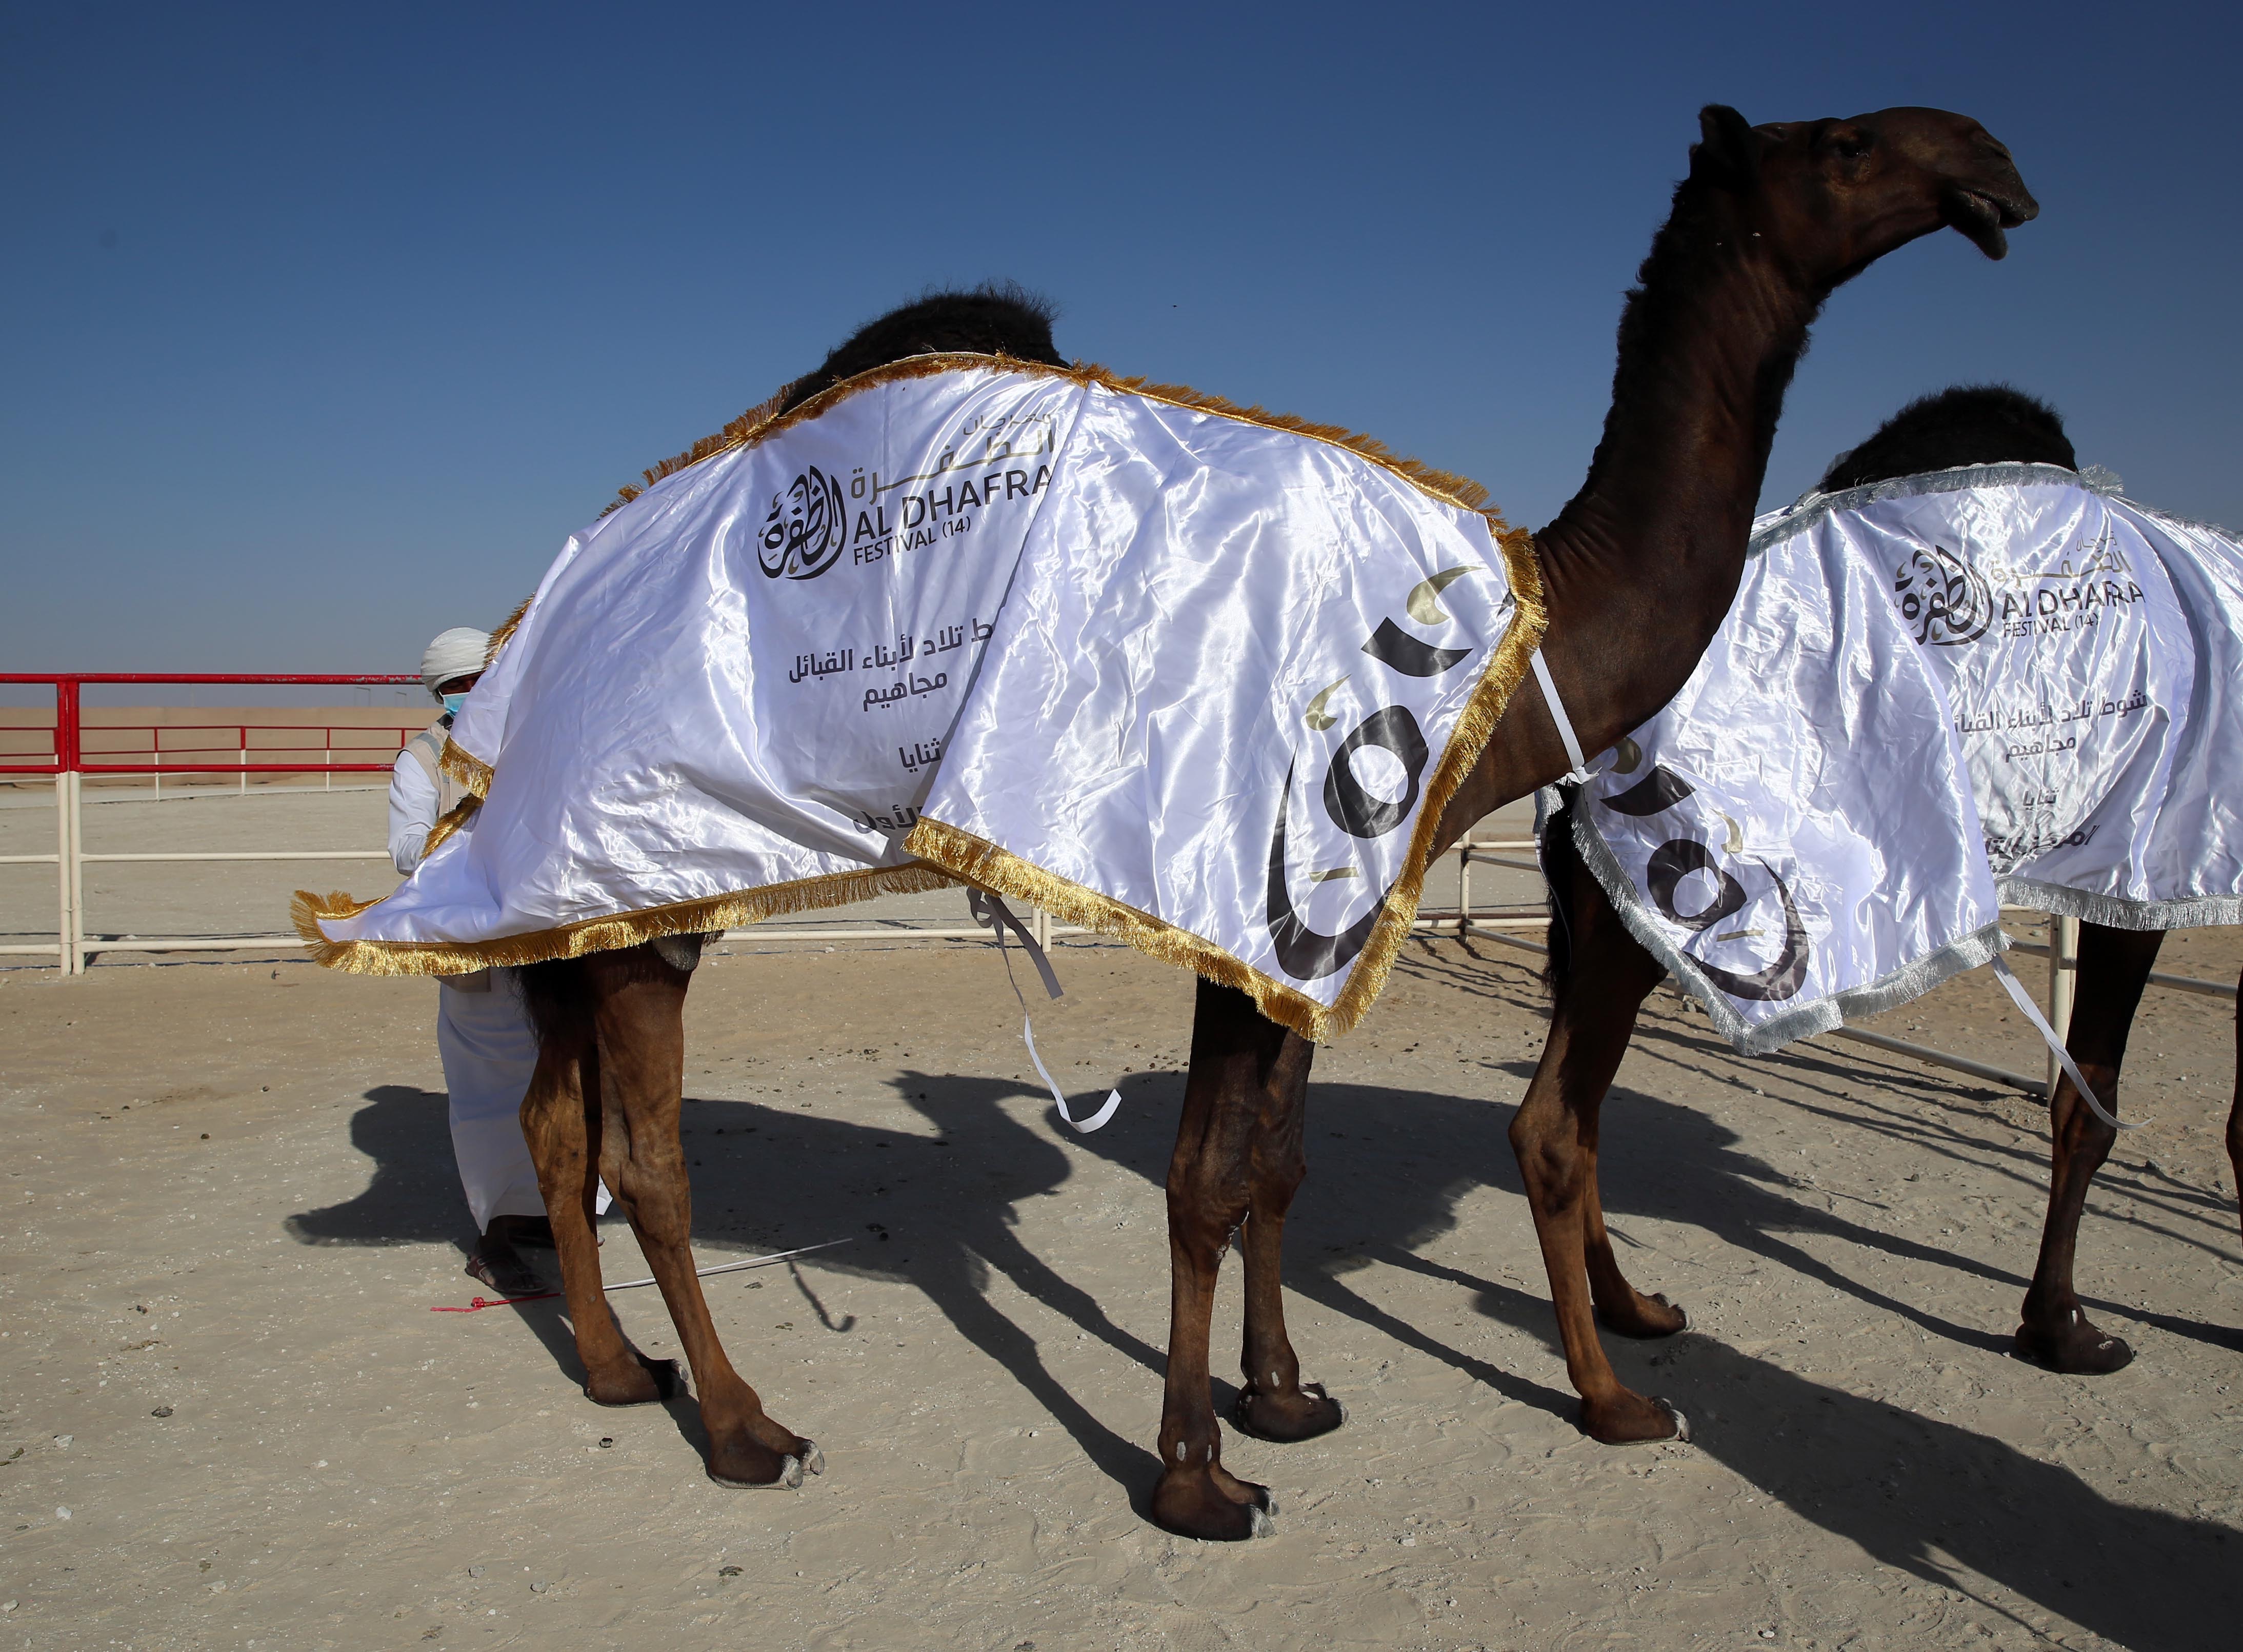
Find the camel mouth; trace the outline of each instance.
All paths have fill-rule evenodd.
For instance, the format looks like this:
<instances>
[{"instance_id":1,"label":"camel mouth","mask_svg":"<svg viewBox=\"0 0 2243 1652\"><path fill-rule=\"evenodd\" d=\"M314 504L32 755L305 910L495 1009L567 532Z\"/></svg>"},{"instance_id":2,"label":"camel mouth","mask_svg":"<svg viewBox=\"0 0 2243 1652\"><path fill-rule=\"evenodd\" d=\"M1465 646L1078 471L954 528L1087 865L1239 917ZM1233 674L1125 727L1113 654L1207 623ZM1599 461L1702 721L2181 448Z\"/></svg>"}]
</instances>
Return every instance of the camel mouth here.
<instances>
[{"instance_id":1,"label":"camel mouth","mask_svg":"<svg viewBox=\"0 0 2243 1652\"><path fill-rule=\"evenodd\" d=\"M1949 225L1965 236L1990 259L1999 260L2005 257L2008 250L2004 230L2023 223L2035 214L2019 205L1979 191L1958 187L1949 190L1943 202L1945 219Z\"/></svg>"}]
</instances>

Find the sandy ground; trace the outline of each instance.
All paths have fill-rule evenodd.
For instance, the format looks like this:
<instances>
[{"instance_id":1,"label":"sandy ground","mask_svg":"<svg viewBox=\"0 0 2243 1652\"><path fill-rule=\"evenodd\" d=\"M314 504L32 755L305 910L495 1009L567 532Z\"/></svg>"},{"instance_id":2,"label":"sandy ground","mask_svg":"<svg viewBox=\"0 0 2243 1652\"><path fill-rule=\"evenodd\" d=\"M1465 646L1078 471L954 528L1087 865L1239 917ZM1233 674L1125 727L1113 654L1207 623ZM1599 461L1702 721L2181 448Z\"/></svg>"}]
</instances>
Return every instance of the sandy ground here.
<instances>
[{"instance_id":1,"label":"sandy ground","mask_svg":"<svg viewBox=\"0 0 2243 1652\"><path fill-rule=\"evenodd\" d=\"M467 1217L451 1171L429 984L340 978L289 958L0 971L0 1648L1100 1648L2234 1647L2243 1601L2243 1290L2233 1192L2219 1145L2234 1051L2226 1003L2153 991L2136 1034L2128 1108L2157 1122L2125 1143L2090 1206L2081 1269L2093 1312L2140 1355L2112 1378L2059 1379L2007 1357L2045 1179L2036 1106L1862 1047L1820 1041L1757 1063L1730 1057L1692 1008L1657 997L1606 1116L1605 1194L1636 1281L1687 1305L1694 1328L1667 1344L1613 1343L1623 1377L1692 1414L1695 1444L1609 1450L1580 1435L1505 1129L1543 1036L1532 959L1485 943L1416 945L1365 1027L1318 1058L1310 1176L1289 1232L1290 1313L1305 1367L1351 1407L1338 1434L1290 1448L1228 1436L1226 1461L1277 1491L1278 1535L1229 1548L1175 1541L1145 1521L1167 1313L1162 1175L1180 1092L1192 986L1186 976L1110 945L1061 948L1069 998L1037 1014L1046 1057L1079 1098L1120 1083L1122 1115L1087 1139L1054 1127L994 953L978 944L731 949L706 965L691 996L688 1118L704 1262L845 1237L848 1246L709 1285L728 1346L778 1416L824 1445L829 1472L796 1494L725 1491L703 1477L690 1405L607 1411L584 1401L558 1303L458 1315ZM1885 1018L1884 1027L2038 1071L2033 1047L1983 970ZM2172 939L2164 968L2233 980L2243 937L2218 931ZM654 1292L616 1298L644 1346L676 1348ZM627 1227L608 1226L609 1277L644 1273ZM1236 1266L1218 1316L1218 1346L1237 1346Z\"/></svg>"}]
</instances>

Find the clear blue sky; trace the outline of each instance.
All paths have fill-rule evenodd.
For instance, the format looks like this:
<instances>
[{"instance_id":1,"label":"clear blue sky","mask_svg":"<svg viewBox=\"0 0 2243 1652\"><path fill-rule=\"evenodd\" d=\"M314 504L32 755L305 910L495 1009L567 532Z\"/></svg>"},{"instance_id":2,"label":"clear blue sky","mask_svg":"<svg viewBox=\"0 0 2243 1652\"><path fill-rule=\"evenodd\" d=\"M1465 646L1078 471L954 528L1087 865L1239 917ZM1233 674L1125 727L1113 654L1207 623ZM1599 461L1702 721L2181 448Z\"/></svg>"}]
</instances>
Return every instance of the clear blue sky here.
<instances>
[{"instance_id":1,"label":"clear blue sky","mask_svg":"<svg viewBox=\"0 0 2243 1652\"><path fill-rule=\"evenodd\" d=\"M2011 146L2044 212L1996 265L1950 233L1903 249L1835 297L1793 390L1764 498L1787 500L1905 398L1961 379L2006 378L2057 401L2080 450L2156 506L2243 527L2243 361L2237 319L2242 30L2233 6L11 6L0 22L0 669L409 669L434 629L497 621L617 487L813 364L849 329L928 285L1012 276L1058 300L1063 353L1357 427L1486 483L1512 520L1539 526L1578 486L1606 407L1617 309L1709 100L1763 122L1923 103L1971 113Z\"/></svg>"}]
</instances>

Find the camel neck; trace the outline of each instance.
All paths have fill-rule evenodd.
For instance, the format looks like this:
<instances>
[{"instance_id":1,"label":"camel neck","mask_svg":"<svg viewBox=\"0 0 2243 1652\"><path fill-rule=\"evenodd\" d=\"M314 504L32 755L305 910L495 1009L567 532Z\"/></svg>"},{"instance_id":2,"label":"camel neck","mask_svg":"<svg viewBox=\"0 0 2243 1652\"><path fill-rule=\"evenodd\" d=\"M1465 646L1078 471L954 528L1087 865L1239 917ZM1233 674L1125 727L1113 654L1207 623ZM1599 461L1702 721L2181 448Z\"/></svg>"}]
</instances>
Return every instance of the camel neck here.
<instances>
[{"instance_id":1,"label":"camel neck","mask_svg":"<svg viewBox=\"0 0 2243 1652\"><path fill-rule=\"evenodd\" d=\"M1720 205L1686 201L1687 185L1623 313L1613 406L1583 488L1535 539L1550 618L1543 653L1583 750L1596 755L1654 714L1681 689L1726 614L1741 574L1749 528L1783 396L1827 286L1815 287L1721 217ZM1482 760L1445 810L1438 841L1451 843L1476 819L1564 772L1568 761L1539 694L1519 695Z\"/></svg>"},{"instance_id":2,"label":"camel neck","mask_svg":"<svg viewBox=\"0 0 2243 1652\"><path fill-rule=\"evenodd\" d=\"M1656 245L1623 323L1613 406L1583 488L1537 539L1551 610L1548 652L1586 748L1596 751L1653 713L1678 690L1733 600L1782 398L1822 297L1744 234L1719 223L1697 226L1703 244L1686 248Z\"/></svg>"}]
</instances>

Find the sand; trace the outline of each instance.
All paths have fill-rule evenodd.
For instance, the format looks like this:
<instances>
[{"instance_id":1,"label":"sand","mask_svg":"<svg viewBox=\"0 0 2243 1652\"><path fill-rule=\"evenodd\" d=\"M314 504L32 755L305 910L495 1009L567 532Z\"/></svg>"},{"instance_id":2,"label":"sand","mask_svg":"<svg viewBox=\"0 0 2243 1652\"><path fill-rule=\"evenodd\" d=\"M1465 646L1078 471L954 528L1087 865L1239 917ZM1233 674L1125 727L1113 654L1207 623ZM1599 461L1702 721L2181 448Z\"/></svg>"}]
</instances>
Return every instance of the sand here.
<instances>
[{"instance_id":1,"label":"sand","mask_svg":"<svg viewBox=\"0 0 2243 1652\"><path fill-rule=\"evenodd\" d=\"M1344 1430L1293 1447L1226 1436L1226 1462L1276 1490L1278 1534L1231 1548L1174 1540L1145 1521L1167 1312L1162 1175L1178 1105L1192 985L1186 976L1110 945L1059 949L1069 998L1037 1016L1045 1055L1078 1097L1121 1085L1121 1116L1090 1138L1061 1131L1034 1081L995 956L977 944L731 949L704 967L690 999L688 1125L704 1262L847 1237L812 1259L709 1282L728 1346L778 1417L822 1442L829 1469L798 1493L727 1491L704 1477L690 1405L606 1411L583 1400L558 1302L460 1315L468 1220L450 1166L429 984L341 978L290 958L0 971L0 1648L1104 1648L2230 1647L2243 1640L2243 1334L2234 1195L2220 1145L2234 1050L2229 1004L2153 991L2137 1031L2127 1106L2157 1124L2124 1143L2090 1205L2080 1272L2094 1313L2139 1350L2130 1369L2099 1380L2054 1377L2006 1353L2040 1218L2045 1140L2034 1104L1858 1046L1819 1041L1761 1062L1734 1058L1677 1000L1657 997L1606 1116L1605 1196L1634 1280L1687 1306L1693 1328L1667 1343L1612 1343L1623 1378L1690 1413L1695 1443L1613 1450L1580 1436L1505 1128L1541 1043L1543 998L1522 954L1448 941L1414 945L1365 1027L1319 1058L1310 1111L1311 1172L1289 1231L1290 1313L1306 1371L1349 1404ZM2038 1071L2036 1051L1982 970L1879 1024ZM2233 979L2243 944L2219 931L2172 940L2165 968ZM676 1349L655 1292L616 1299L645 1346ZM608 1276L645 1272L626 1226L607 1226ZM1236 1263L1217 1318L1217 1347L1237 1346Z\"/></svg>"}]
</instances>

